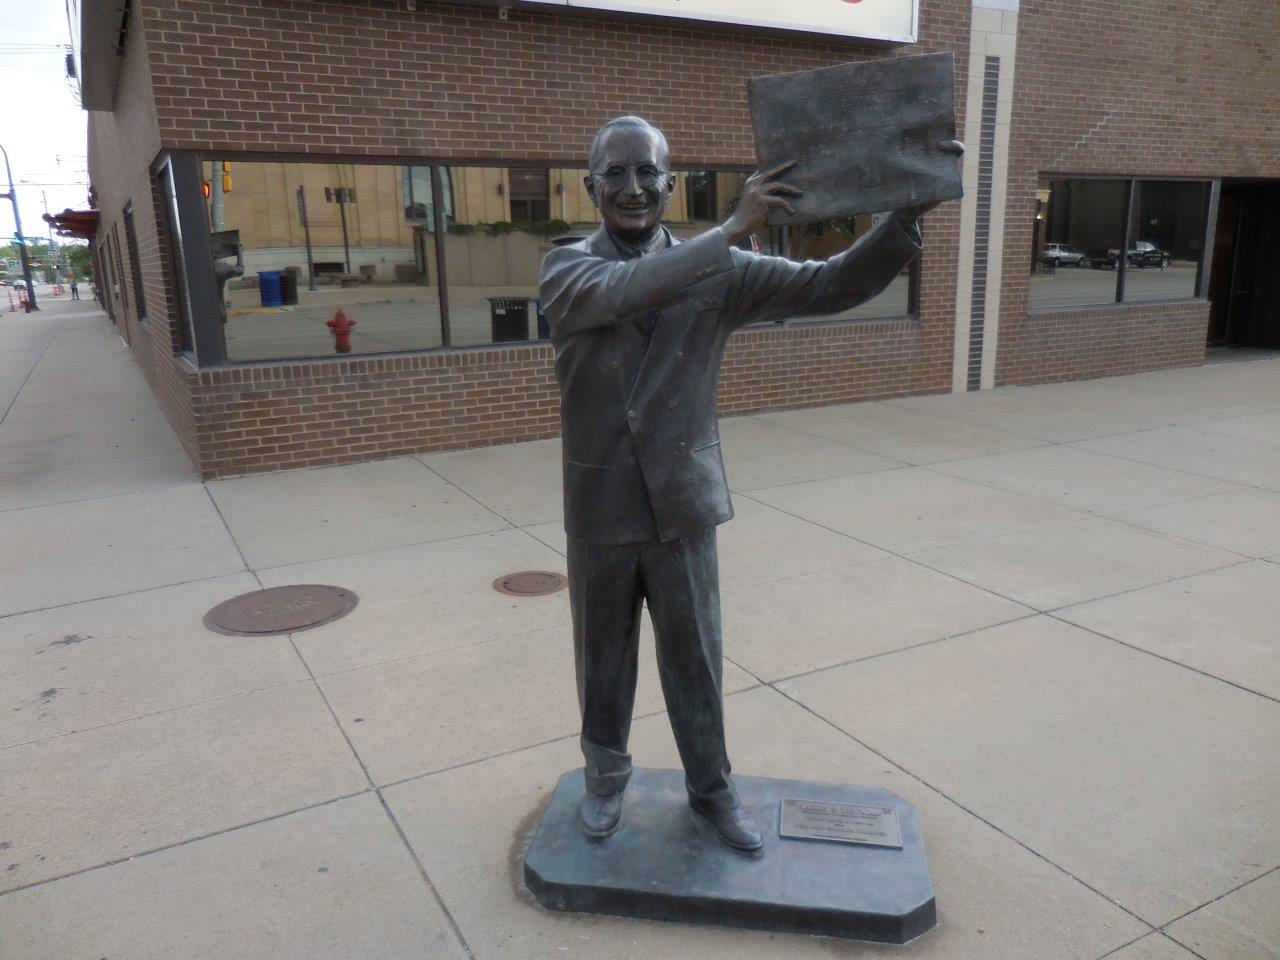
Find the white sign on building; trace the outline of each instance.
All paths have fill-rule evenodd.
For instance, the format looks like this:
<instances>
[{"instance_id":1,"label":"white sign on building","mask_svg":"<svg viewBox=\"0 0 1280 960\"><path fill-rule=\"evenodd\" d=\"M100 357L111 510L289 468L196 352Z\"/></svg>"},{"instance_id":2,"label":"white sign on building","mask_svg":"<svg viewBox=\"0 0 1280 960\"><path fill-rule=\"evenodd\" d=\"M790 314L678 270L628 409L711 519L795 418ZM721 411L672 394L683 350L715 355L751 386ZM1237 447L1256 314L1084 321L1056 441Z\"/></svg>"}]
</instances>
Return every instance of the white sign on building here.
<instances>
[{"instance_id":1,"label":"white sign on building","mask_svg":"<svg viewBox=\"0 0 1280 960\"><path fill-rule=\"evenodd\" d=\"M748 25L895 42L915 43L917 35L918 0L798 0L794 2L779 0L539 0L554 5Z\"/></svg>"}]
</instances>

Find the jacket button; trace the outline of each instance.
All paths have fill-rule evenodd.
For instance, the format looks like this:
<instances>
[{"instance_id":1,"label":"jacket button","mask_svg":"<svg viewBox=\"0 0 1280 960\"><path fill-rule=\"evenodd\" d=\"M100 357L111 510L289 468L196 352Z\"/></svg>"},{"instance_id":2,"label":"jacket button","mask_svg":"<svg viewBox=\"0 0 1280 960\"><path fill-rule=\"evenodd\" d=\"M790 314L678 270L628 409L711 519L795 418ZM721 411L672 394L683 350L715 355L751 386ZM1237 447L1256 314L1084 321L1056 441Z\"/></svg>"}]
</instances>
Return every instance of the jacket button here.
<instances>
[{"instance_id":1,"label":"jacket button","mask_svg":"<svg viewBox=\"0 0 1280 960\"><path fill-rule=\"evenodd\" d=\"M675 360L679 361L684 359L684 355L683 351L678 351L675 355Z\"/></svg>"},{"instance_id":2,"label":"jacket button","mask_svg":"<svg viewBox=\"0 0 1280 960\"><path fill-rule=\"evenodd\" d=\"M668 402L667 406L669 410L675 410L677 407L677 400L672 400Z\"/></svg>"},{"instance_id":3,"label":"jacket button","mask_svg":"<svg viewBox=\"0 0 1280 960\"><path fill-rule=\"evenodd\" d=\"M633 456L628 458L628 466L636 466L638 462L636 457Z\"/></svg>"},{"instance_id":4,"label":"jacket button","mask_svg":"<svg viewBox=\"0 0 1280 960\"><path fill-rule=\"evenodd\" d=\"M611 363L611 368L617 370L620 366L620 361L615 359Z\"/></svg>"},{"instance_id":5,"label":"jacket button","mask_svg":"<svg viewBox=\"0 0 1280 960\"><path fill-rule=\"evenodd\" d=\"M682 452L686 449L686 442L682 441L677 444L677 449Z\"/></svg>"},{"instance_id":6,"label":"jacket button","mask_svg":"<svg viewBox=\"0 0 1280 960\"><path fill-rule=\"evenodd\" d=\"M630 419L635 419L638 415L634 409L627 412L627 417Z\"/></svg>"}]
</instances>

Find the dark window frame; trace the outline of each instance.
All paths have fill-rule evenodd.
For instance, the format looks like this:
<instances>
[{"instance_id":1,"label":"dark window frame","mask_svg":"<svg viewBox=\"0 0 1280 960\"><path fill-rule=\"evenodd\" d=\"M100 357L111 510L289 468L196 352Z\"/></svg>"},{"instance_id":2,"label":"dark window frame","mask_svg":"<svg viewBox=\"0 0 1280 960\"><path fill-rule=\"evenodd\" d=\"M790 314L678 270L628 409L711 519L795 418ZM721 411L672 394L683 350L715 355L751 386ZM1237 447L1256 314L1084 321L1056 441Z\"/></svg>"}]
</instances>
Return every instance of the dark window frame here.
<instances>
[{"instance_id":1,"label":"dark window frame","mask_svg":"<svg viewBox=\"0 0 1280 960\"><path fill-rule=\"evenodd\" d=\"M1117 261L1114 296L1111 300L1089 303L1028 306L1028 313L1056 312L1122 305L1164 304L1203 301L1207 299L1208 271L1212 257L1217 205L1221 187L1221 178L1151 175L1077 174L1057 172L1042 172L1037 179L1038 189L1055 182L1072 181L1119 181L1124 183L1124 197L1122 205L1120 251ZM1127 253L1135 242L1135 222L1141 202L1142 183L1198 183L1205 187L1201 247L1192 296L1154 300L1140 300L1124 299L1128 272ZM1034 273L1037 244L1033 242L1031 254Z\"/></svg>"},{"instance_id":2,"label":"dark window frame","mask_svg":"<svg viewBox=\"0 0 1280 960\"><path fill-rule=\"evenodd\" d=\"M112 252L114 260L114 268L119 297L123 311L127 314L129 310L129 301L120 249L119 230L119 222L112 224L111 236Z\"/></svg>"},{"instance_id":3,"label":"dark window frame","mask_svg":"<svg viewBox=\"0 0 1280 960\"><path fill-rule=\"evenodd\" d=\"M133 203L131 198L126 204L122 212L135 304L135 315L138 322L144 325L147 321L146 299L136 232Z\"/></svg>"}]
</instances>

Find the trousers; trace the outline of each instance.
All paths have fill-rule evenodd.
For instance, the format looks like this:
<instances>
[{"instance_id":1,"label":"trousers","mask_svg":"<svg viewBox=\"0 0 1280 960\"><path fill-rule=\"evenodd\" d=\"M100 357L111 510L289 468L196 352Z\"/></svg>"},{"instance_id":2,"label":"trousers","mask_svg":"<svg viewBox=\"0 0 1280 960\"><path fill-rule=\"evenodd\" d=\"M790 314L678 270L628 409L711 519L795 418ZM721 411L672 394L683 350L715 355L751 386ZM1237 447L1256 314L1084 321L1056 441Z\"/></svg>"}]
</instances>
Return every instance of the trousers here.
<instances>
[{"instance_id":1,"label":"trousers","mask_svg":"<svg viewBox=\"0 0 1280 960\"><path fill-rule=\"evenodd\" d=\"M722 645L715 526L692 536L675 540L620 544L595 544L570 537L568 544L569 595L572 613L577 686L582 719L581 744L585 760L586 789L597 795L609 795L624 790L633 768L627 746L636 689L641 606L647 604L653 624L660 681L691 799L705 808L726 809L738 806L725 746L722 698Z\"/></svg>"}]
</instances>

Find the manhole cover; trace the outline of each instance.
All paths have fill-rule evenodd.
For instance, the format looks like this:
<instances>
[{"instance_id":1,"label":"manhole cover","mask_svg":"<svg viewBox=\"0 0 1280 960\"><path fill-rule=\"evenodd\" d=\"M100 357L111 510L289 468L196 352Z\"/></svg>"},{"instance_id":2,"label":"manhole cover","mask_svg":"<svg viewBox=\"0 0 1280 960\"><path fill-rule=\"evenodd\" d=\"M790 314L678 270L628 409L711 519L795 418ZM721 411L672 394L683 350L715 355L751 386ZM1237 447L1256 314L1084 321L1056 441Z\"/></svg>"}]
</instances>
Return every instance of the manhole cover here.
<instances>
[{"instance_id":1,"label":"manhole cover","mask_svg":"<svg viewBox=\"0 0 1280 960\"><path fill-rule=\"evenodd\" d=\"M524 571L506 575L494 581L493 587L501 593L518 596L530 596L550 594L562 589L567 585L567 577L558 573L542 571Z\"/></svg>"},{"instance_id":2,"label":"manhole cover","mask_svg":"<svg viewBox=\"0 0 1280 960\"><path fill-rule=\"evenodd\" d=\"M206 613L203 624L211 630L228 635L269 635L290 633L312 628L345 616L357 605L358 598L352 591L325 585L291 585L250 592L225 601Z\"/></svg>"}]
</instances>

